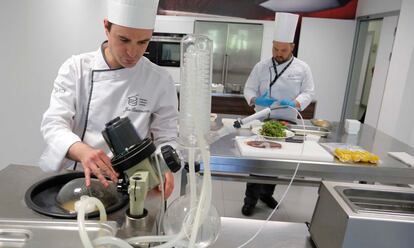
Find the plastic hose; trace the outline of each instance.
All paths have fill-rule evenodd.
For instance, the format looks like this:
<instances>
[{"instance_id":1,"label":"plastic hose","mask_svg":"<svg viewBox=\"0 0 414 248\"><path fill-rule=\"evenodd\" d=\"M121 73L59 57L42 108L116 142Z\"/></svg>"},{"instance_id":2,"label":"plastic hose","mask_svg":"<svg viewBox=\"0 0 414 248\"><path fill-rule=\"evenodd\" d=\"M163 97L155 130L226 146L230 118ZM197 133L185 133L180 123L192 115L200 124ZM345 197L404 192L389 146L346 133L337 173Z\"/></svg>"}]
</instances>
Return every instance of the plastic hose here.
<instances>
[{"instance_id":1,"label":"plastic hose","mask_svg":"<svg viewBox=\"0 0 414 248\"><path fill-rule=\"evenodd\" d=\"M79 232L80 238L82 243L85 248L91 248L93 247L85 228L85 219L86 209L90 207L87 205L97 206L100 214L100 221L102 222L107 220L107 217L104 206L100 200L94 197L84 196L82 196L79 202L79 204L76 204L77 209L78 213L77 216L77 220L79 228Z\"/></svg>"},{"instance_id":2,"label":"plastic hose","mask_svg":"<svg viewBox=\"0 0 414 248\"><path fill-rule=\"evenodd\" d=\"M195 153L194 148L189 148L189 175L190 195L190 210L192 210L195 208L197 197L197 187L196 183L195 166Z\"/></svg>"},{"instance_id":3,"label":"plastic hose","mask_svg":"<svg viewBox=\"0 0 414 248\"><path fill-rule=\"evenodd\" d=\"M127 242L131 244L143 242L147 243L154 242L166 242L175 238L178 235L168 235L164 236L146 236L134 237L126 239Z\"/></svg>"},{"instance_id":4,"label":"plastic hose","mask_svg":"<svg viewBox=\"0 0 414 248\"><path fill-rule=\"evenodd\" d=\"M211 205L211 180L210 161L209 163L210 155L207 149L208 145L203 135L200 131L200 124L196 122L195 124L195 128L197 140L202 157L204 169L203 183L201 193L200 200L198 203L198 207L195 216L190 240L189 247L194 247L197 236L198 230L206 216L207 216ZM201 118L195 118L195 120L199 120Z\"/></svg>"},{"instance_id":5,"label":"plastic hose","mask_svg":"<svg viewBox=\"0 0 414 248\"><path fill-rule=\"evenodd\" d=\"M245 246L255 239L261 232L265 226L269 221L278 208L279 206L284 200L295 178L300 165L300 163L297 163L297 165L290 181L285 191L282 196L282 197L275 208L269 215L265 222L261 225L257 232L249 239L244 243L237 247L241 248ZM293 109L297 112L300 117L304 130L304 140L303 144L301 148L301 155L303 155L304 147L305 145L306 129L303 118L299 111L295 108L288 106L286 106ZM281 107L276 107L271 110L276 109Z\"/></svg>"},{"instance_id":6,"label":"plastic hose","mask_svg":"<svg viewBox=\"0 0 414 248\"><path fill-rule=\"evenodd\" d=\"M114 245L118 247L125 248L133 248L133 246L132 246L122 239L111 236L103 236L105 237L100 237L96 238L93 242L94 245L99 247L100 246L107 244Z\"/></svg>"}]
</instances>

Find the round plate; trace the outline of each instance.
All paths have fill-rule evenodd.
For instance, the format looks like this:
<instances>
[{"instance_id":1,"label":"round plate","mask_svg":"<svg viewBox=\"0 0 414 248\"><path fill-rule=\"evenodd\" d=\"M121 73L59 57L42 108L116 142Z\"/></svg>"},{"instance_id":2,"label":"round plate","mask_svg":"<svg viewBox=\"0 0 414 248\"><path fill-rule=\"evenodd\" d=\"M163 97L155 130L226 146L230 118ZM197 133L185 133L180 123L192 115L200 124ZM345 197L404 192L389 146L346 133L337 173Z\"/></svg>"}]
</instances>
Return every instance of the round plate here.
<instances>
[{"instance_id":1,"label":"round plate","mask_svg":"<svg viewBox=\"0 0 414 248\"><path fill-rule=\"evenodd\" d=\"M257 127L253 127L251 131L255 134L268 140L286 140L284 139L289 138L295 136L295 132L294 134L292 131L286 129L284 130L285 134L285 137L275 137L265 136L260 134L261 126L255 126Z\"/></svg>"},{"instance_id":2,"label":"round plate","mask_svg":"<svg viewBox=\"0 0 414 248\"><path fill-rule=\"evenodd\" d=\"M321 119L311 119L311 123L316 126L326 128L330 128L331 125L329 121Z\"/></svg>"},{"instance_id":3,"label":"round plate","mask_svg":"<svg viewBox=\"0 0 414 248\"><path fill-rule=\"evenodd\" d=\"M55 176L50 177L40 181L31 186L26 192L25 197L25 201L27 206L37 212L44 215L58 218L71 219L76 219L78 214L71 214L59 207L56 198L59 191L65 184L73 179L77 178L84 177L84 172L70 172L72 173L63 174ZM123 207L128 203L128 199L127 195L119 193L118 198L118 202L111 206L106 209L107 213L115 212ZM96 212L89 213L87 217L92 218L99 217L99 211L94 211Z\"/></svg>"}]
</instances>

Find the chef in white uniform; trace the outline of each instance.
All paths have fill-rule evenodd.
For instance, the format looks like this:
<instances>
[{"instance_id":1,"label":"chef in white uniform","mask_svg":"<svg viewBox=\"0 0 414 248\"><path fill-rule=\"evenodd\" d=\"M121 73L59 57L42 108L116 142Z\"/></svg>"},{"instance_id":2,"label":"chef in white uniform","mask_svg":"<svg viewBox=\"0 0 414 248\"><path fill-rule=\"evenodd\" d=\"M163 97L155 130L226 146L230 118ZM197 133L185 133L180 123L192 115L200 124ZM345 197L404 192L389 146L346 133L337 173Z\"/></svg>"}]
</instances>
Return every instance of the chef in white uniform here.
<instances>
[{"instance_id":1,"label":"chef in white uniform","mask_svg":"<svg viewBox=\"0 0 414 248\"><path fill-rule=\"evenodd\" d=\"M296 108L302 111L310 104L314 97L314 86L312 74L308 65L303 61L293 56L292 52L295 46L294 40L297 22L299 16L288 13L276 13L276 17L272 53L272 58L266 59L256 64L251 73L245 85L244 92L245 98L249 105L254 106L257 112L269 106L284 105L288 105ZM273 110L271 113L270 118L289 121L290 122L296 123L297 119L297 114L295 110L288 108Z\"/></svg>"},{"instance_id":2,"label":"chef in white uniform","mask_svg":"<svg viewBox=\"0 0 414 248\"><path fill-rule=\"evenodd\" d=\"M314 97L314 84L311 71L308 65L301 60L293 56L292 52L295 46L294 41L296 28L299 16L294 14L286 13L276 13L275 18L275 26L272 53L272 58L266 59L255 65L245 85L244 92L245 98L249 105L254 106L257 112L267 107L288 106L295 108L301 111L305 109L311 102ZM256 184L248 183L246 189L244 204L242 208L242 213L248 216L252 214L255 206L259 198L270 208L276 208L277 202L272 196L276 185L262 184ZM297 122L297 112L293 109L287 107L273 110L268 117L272 119L283 120L293 123Z\"/></svg>"},{"instance_id":3,"label":"chef in white uniform","mask_svg":"<svg viewBox=\"0 0 414 248\"><path fill-rule=\"evenodd\" d=\"M175 87L171 77L164 69L152 63L143 56L153 32L158 4L158 0L108 0L108 16L104 21L104 26L107 39L96 51L73 56L62 65L55 80L49 107L42 117L41 129L46 145L45 149L40 159L40 167L45 171L58 171L64 168L83 169L86 179L86 184L90 185L90 177L93 173L106 187L108 183L104 176L108 176L112 181L116 182L118 176L112 167L110 158L111 153L103 138L101 133L107 122L118 116L128 116L136 129L141 138L152 137L156 146L160 147L168 143L174 146L177 135L178 103ZM173 178L171 173L166 173L166 197L171 193L173 186Z\"/></svg>"}]
</instances>

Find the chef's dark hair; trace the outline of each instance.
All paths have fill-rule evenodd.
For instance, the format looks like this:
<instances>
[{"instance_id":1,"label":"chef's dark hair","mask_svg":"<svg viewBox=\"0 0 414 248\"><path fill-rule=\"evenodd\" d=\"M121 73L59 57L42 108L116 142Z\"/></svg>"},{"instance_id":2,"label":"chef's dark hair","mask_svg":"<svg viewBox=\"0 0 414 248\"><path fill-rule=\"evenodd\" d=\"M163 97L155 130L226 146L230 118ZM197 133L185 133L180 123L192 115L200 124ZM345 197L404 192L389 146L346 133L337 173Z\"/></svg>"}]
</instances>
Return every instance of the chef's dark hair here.
<instances>
[{"instance_id":1,"label":"chef's dark hair","mask_svg":"<svg viewBox=\"0 0 414 248\"><path fill-rule=\"evenodd\" d=\"M108 32L110 32L112 26L112 22L108 21L107 24L108 22L107 30L108 28Z\"/></svg>"}]
</instances>

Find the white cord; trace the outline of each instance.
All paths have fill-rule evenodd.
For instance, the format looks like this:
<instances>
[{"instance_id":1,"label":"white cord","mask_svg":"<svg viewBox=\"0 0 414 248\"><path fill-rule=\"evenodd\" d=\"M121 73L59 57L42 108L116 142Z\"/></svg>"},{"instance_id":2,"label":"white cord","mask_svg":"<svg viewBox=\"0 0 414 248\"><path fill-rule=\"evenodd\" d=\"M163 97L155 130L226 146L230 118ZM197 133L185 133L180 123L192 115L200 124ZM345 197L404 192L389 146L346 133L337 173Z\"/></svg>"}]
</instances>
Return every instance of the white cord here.
<instances>
[{"instance_id":1,"label":"white cord","mask_svg":"<svg viewBox=\"0 0 414 248\"><path fill-rule=\"evenodd\" d=\"M260 233L276 211L281 203L283 202L295 178L300 165L300 161L296 167L291 179L282 197L275 208L270 214L266 220L260 227L252 237L244 243L241 245L237 247L239 248L243 247L245 246L255 239ZM303 144L301 148L301 155L303 155L304 147L305 145L306 129L303 118L299 111L295 108L288 106L286 106L293 109L297 112L301 119L304 130L304 139Z\"/></svg>"}]
</instances>

